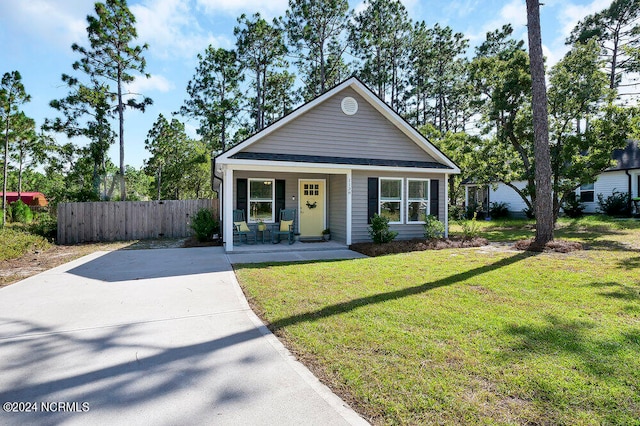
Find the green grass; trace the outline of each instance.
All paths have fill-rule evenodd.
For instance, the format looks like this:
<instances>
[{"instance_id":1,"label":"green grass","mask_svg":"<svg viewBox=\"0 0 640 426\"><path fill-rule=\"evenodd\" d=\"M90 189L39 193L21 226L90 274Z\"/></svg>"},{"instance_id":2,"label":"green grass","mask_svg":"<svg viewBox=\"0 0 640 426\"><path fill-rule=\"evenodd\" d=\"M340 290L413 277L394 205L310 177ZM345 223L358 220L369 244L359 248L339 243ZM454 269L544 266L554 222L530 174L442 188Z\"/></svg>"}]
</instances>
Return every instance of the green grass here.
<instances>
[{"instance_id":1,"label":"green grass","mask_svg":"<svg viewBox=\"0 0 640 426\"><path fill-rule=\"evenodd\" d=\"M300 358L313 365L317 373L359 411L378 424L639 424L640 415L640 250L628 245L640 239L640 231L634 222L612 222L589 218L576 222L560 222L562 235L585 242L604 242L595 249L567 254L534 254L482 248L418 252L357 260L295 264L242 265L235 271L246 293L272 328Z\"/></svg>"},{"instance_id":2,"label":"green grass","mask_svg":"<svg viewBox=\"0 0 640 426\"><path fill-rule=\"evenodd\" d=\"M20 227L7 226L0 229L0 261L21 257L28 252L35 250L45 250L51 246L47 240L42 237L32 234L24 230Z\"/></svg>"}]
</instances>

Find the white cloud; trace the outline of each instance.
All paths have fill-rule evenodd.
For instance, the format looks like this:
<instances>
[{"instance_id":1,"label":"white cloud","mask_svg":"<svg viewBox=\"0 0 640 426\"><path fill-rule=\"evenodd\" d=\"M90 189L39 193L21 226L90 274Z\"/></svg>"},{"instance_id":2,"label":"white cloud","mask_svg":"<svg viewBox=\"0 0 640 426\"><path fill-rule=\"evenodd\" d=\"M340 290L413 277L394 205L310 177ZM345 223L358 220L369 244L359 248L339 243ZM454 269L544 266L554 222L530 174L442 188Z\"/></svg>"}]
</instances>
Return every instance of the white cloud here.
<instances>
[{"instance_id":1,"label":"white cloud","mask_svg":"<svg viewBox=\"0 0 640 426\"><path fill-rule=\"evenodd\" d=\"M495 18L487 22L479 28L474 28L466 31L466 35L470 39L471 45L482 43L485 39L486 33L494 31L501 28L506 24L511 24L514 30L514 38L521 38L526 32L526 6L524 0L511 0L500 9Z\"/></svg>"},{"instance_id":2,"label":"white cloud","mask_svg":"<svg viewBox=\"0 0 640 426\"><path fill-rule=\"evenodd\" d=\"M173 83L163 76L155 74L157 75L151 75L150 78L138 77L131 83L127 85L128 91L132 93L142 94L146 94L149 92L157 91L158 92L167 92L173 89L174 87Z\"/></svg>"},{"instance_id":3,"label":"white cloud","mask_svg":"<svg viewBox=\"0 0 640 426\"><path fill-rule=\"evenodd\" d=\"M577 23L585 17L585 16L593 14L609 7L611 3L611 0L594 0L590 3L585 5L577 5L570 2L561 2L560 5L561 8L558 14L558 19L561 29L561 36L563 40L567 38Z\"/></svg>"},{"instance_id":4,"label":"white cloud","mask_svg":"<svg viewBox=\"0 0 640 426\"><path fill-rule=\"evenodd\" d=\"M0 21L6 32L17 37L25 37L52 44L61 49L68 49L71 53L70 46L74 43L83 44L86 40L86 16L94 12L93 1L87 0L31 0L27 1L0 1Z\"/></svg>"},{"instance_id":5,"label":"white cloud","mask_svg":"<svg viewBox=\"0 0 640 426\"><path fill-rule=\"evenodd\" d=\"M136 26L140 42L148 43L150 47L149 52L161 58L180 57L192 57L198 52L202 51L210 44L217 46L227 46L230 42L224 37L215 38L210 32L204 31L200 26L196 17L187 2L179 0L146 0L139 4L131 5L130 8L136 18Z\"/></svg>"},{"instance_id":6,"label":"white cloud","mask_svg":"<svg viewBox=\"0 0 640 426\"><path fill-rule=\"evenodd\" d=\"M288 7L288 0L196 0L199 7L209 14L217 14L222 13L234 16L237 16L243 12L249 15L258 12L265 18L272 18L280 16L284 14Z\"/></svg>"}]
</instances>

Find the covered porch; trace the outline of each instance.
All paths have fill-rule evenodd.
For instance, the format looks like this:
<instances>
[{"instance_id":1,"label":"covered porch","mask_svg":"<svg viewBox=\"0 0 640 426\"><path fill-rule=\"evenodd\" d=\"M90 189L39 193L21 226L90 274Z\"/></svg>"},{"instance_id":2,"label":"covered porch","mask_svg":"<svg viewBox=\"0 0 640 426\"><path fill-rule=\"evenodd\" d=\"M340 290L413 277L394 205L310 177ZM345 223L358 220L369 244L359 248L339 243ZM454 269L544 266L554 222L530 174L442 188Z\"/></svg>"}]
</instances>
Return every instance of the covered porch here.
<instances>
[{"instance_id":1,"label":"covered porch","mask_svg":"<svg viewBox=\"0 0 640 426\"><path fill-rule=\"evenodd\" d=\"M346 249L351 243L351 170L346 168L333 168L322 165L314 167L299 165L270 164L266 165L256 161L256 164L226 165L219 170L223 177L221 218L225 250L231 252L256 253L290 251L325 250ZM285 238L279 244L273 244L272 230L279 227L279 214L282 209L295 210L294 232L298 241L290 245ZM256 244L249 244L234 237L233 210L243 210L246 222L251 230L257 230L257 225L261 220L269 231L256 231ZM322 242L322 235L325 230L330 230L331 239L327 242Z\"/></svg>"}]
</instances>

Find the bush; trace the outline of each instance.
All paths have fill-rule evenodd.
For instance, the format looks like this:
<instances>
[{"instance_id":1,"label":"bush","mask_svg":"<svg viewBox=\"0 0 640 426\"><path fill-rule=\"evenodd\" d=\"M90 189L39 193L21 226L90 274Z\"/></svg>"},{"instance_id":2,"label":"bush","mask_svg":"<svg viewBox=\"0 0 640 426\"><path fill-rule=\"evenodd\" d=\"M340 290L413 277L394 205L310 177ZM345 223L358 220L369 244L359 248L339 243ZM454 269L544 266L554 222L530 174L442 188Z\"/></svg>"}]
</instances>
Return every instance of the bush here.
<instances>
[{"instance_id":1,"label":"bush","mask_svg":"<svg viewBox=\"0 0 640 426\"><path fill-rule=\"evenodd\" d=\"M472 219L473 217L477 217L477 214L480 209L480 206L476 203L473 204L466 207L465 216L464 218L468 219Z\"/></svg>"},{"instance_id":2,"label":"bush","mask_svg":"<svg viewBox=\"0 0 640 426\"><path fill-rule=\"evenodd\" d=\"M628 193L624 192L619 192L614 189L611 196L604 198L603 194L598 194L598 206L599 211L609 216L626 216L630 215L629 202L630 204L630 197Z\"/></svg>"},{"instance_id":3,"label":"bush","mask_svg":"<svg viewBox=\"0 0 640 426\"><path fill-rule=\"evenodd\" d=\"M463 235L463 239L472 239L478 236L480 231L480 227L477 221L477 213L473 215L472 219L468 220L462 220L457 223L462 227Z\"/></svg>"},{"instance_id":4,"label":"bush","mask_svg":"<svg viewBox=\"0 0 640 426\"><path fill-rule=\"evenodd\" d=\"M526 208L522 210L525 215L528 219L535 219L535 212L534 208L526 207Z\"/></svg>"},{"instance_id":5,"label":"bush","mask_svg":"<svg viewBox=\"0 0 640 426\"><path fill-rule=\"evenodd\" d=\"M445 226L442 222L438 220L435 216L431 215L425 215L425 224L423 225L424 229L424 237L427 239L431 239L440 238L444 237Z\"/></svg>"},{"instance_id":6,"label":"bush","mask_svg":"<svg viewBox=\"0 0 640 426\"><path fill-rule=\"evenodd\" d=\"M505 202L494 202L490 204L489 213L490 217L495 219L508 218L510 213L509 212L509 204Z\"/></svg>"},{"instance_id":7,"label":"bush","mask_svg":"<svg viewBox=\"0 0 640 426\"><path fill-rule=\"evenodd\" d=\"M29 232L33 234L41 236L45 238L50 242L53 242L57 237L57 219L49 214L39 214L29 228Z\"/></svg>"},{"instance_id":8,"label":"bush","mask_svg":"<svg viewBox=\"0 0 640 426\"><path fill-rule=\"evenodd\" d=\"M575 195L575 193L570 193L567 199L562 207L564 212L567 217L572 218L581 218L584 214L585 205L579 201L579 200Z\"/></svg>"},{"instance_id":9,"label":"bush","mask_svg":"<svg viewBox=\"0 0 640 426\"><path fill-rule=\"evenodd\" d=\"M25 204L21 199L11 204L12 216L12 220L15 222L23 223L27 224L32 222L33 218L33 214L29 206Z\"/></svg>"},{"instance_id":10,"label":"bush","mask_svg":"<svg viewBox=\"0 0 640 426\"><path fill-rule=\"evenodd\" d=\"M386 243L393 241L398 234L398 233L389 229L389 219L375 213L371 220L371 225L368 229L370 235L374 242L379 244Z\"/></svg>"},{"instance_id":11,"label":"bush","mask_svg":"<svg viewBox=\"0 0 640 426\"><path fill-rule=\"evenodd\" d=\"M461 220L465 218L465 211L463 207L458 205L449 205L448 211L449 217L452 220Z\"/></svg>"},{"instance_id":12,"label":"bush","mask_svg":"<svg viewBox=\"0 0 640 426\"><path fill-rule=\"evenodd\" d=\"M203 208L197 212L190 225L194 232L198 241L203 242L210 240L214 233L219 230L219 222L214 218L211 209Z\"/></svg>"}]
</instances>

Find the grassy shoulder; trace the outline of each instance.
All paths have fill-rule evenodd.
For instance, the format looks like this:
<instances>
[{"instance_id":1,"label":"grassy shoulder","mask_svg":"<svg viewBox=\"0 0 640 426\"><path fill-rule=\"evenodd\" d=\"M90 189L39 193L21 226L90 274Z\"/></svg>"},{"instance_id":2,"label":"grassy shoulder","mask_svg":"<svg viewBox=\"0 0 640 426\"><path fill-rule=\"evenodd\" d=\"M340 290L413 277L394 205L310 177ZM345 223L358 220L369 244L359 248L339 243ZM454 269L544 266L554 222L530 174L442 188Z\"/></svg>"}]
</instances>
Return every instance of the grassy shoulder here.
<instances>
[{"instance_id":1,"label":"grassy shoulder","mask_svg":"<svg viewBox=\"0 0 640 426\"><path fill-rule=\"evenodd\" d=\"M27 253L36 251L45 250L51 247L51 244L43 237L29 233L28 231L20 227L5 226L4 228L0 228L0 261L21 257Z\"/></svg>"},{"instance_id":2,"label":"grassy shoulder","mask_svg":"<svg viewBox=\"0 0 640 426\"><path fill-rule=\"evenodd\" d=\"M236 271L239 281L262 317L299 357L314 368L319 376L375 424L483 424L487 423L576 424L634 424L640 415L640 251L627 243L640 240L640 229L634 224L589 219L574 223L559 223L564 237L595 244L592 249L568 254L547 253L535 254L486 247L417 252L348 261L238 266ZM527 224L511 223L512 233L525 232Z\"/></svg>"}]
</instances>

